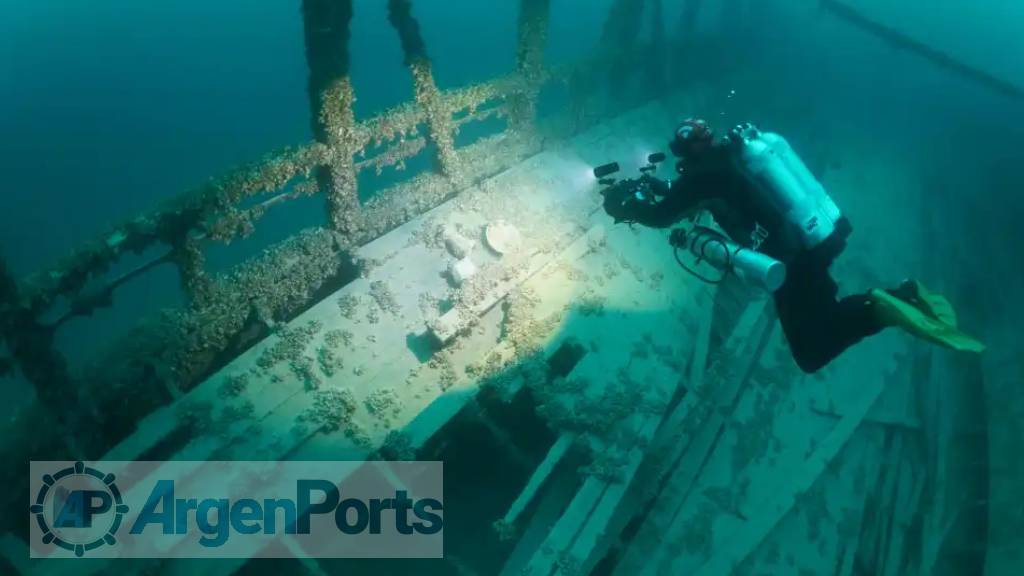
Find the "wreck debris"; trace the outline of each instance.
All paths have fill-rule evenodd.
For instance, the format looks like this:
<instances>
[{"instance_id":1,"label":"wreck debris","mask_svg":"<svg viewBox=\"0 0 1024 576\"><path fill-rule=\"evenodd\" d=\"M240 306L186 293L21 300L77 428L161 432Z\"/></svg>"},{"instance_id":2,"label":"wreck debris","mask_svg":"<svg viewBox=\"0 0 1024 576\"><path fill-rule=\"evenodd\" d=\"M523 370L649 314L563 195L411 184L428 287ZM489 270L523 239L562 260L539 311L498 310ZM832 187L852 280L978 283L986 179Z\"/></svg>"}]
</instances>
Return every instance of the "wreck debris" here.
<instances>
[{"instance_id":1,"label":"wreck debris","mask_svg":"<svg viewBox=\"0 0 1024 576\"><path fill-rule=\"evenodd\" d=\"M390 287L383 280L377 280L370 283L370 295L382 311L393 315L397 315L401 313L401 309Z\"/></svg>"},{"instance_id":2,"label":"wreck debris","mask_svg":"<svg viewBox=\"0 0 1024 576\"><path fill-rule=\"evenodd\" d=\"M380 459L391 461L411 461L416 459L416 452L412 440L407 433L396 430L392 430L387 435L381 447L378 451Z\"/></svg>"},{"instance_id":3,"label":"wreck debris","mask_svg":"<svg viewBox=\"0 0 1024 576\"><path fill-rule=\"evenodd\" d=\"M820 0L820 6L839 18L871 34L892 46L915 54L962 77L977 83L1003 95L1016 99L1024 99L1024 88L958 60L952 56L881 23L873 20L860 11L838 0Z\"/></svg>"},{"instance_id":4,"label":"wreck debris","mask_svg":"<svg viewBox=\"0 0 1024 576\"><path fill-rule=\"evenodd\" d=\"M345 318L349 320L353 319L358 311L360 305L358 296L351 294L344 294L337 299L337 303L339 308L340 314Z\"/></svg>"},{"instance_id":5,"label":"wreck debris","mask_svg":"<svg viewBox=\"0 0 1024 576\"><path fill-rule=\"evenodd\" d=\"M370 414L386 422L399 413L402 407L402 402L397 392L394 389L388 388L376 390L368 396L364 402L364 406Z\"/></svg>"},{"instance_id":6,"label":"wreck debris","mask_svg":"<svg viewBox=\"0 0 1024 576\"><path fill-rule=\"evenodd\" d=\"M350 391L336 388L323 388L314 392L313 405L298 417L300 423L314 425L318 431L329 433L343 429L348 425L357 407L355 399Z\"/></svg>"},{"instance_id":7,"label":"wreck debris","mask_svg":"<svg viewBox=\"0 0 1024 576\"><path fill-rule=\"evenodd\" d=\"M471 259L467 257L456 261L451 262L448 268L448 273L455 286L461 286L478 273L479 269Z\"/></svg>"},{"instance_id":8,"label":"wreck debris","mask_svg":"<svg viewBox=\"0 0 1024 576\"><path fill-rule=\"evenodd\" d=\"M485 231L485 237L488 247L499 255L507 254L515 251L522 244L522 238L518 229L514 226L503 220L499 220L488 225Z\"/></svg>"},{"instance_id":9,"label":"wreck debris","mask_svg":"<svg viewBox=\"0 0 1024 576\"><path fill-rule=\"evenodd\" d=\"M443 227L442 232L445 247L450 255L459 260L463 259L469 256L476 243L462 234L459 230L452 227Z\"/></svg>"},{"instance_id":10,"label":"wreck debris","mask_svg":"<svg viewBox=\"0 0 1024 576\"><path fill-rule=\"evenodd\" d=\"M293 359L289 363L289 367L294 375L304 386L306 390L316 390L320 388L322 384L322 380L314 369L314 362L312 358L303 355Z\"/></svg>"},{"instance_id":11,"label":"wreck debris","mask_svg":"<svg viewBox=\"0 0 1024 576\"><path fill-rule=\"evenodd\" d=\"M265 349L257 361L257 365L264 370L268 370L280 363L285 361L292 362L299 361L316 334L322 329L322 325L315 321L310 321L305 326L297 328L283 328L278 335L278 341L272 346Z\"/></svg>"},{"instance_id":12,"label":"wreck debris","mask_svg":"<svg viewBox=\"0 0 1024 576\"><path fill-rule=\"evenodd\" d=\"M217 392L221 398L230 398L239 396L247 389L249 382L248 374L243 373L239 374L234 374L226 377Z\"/></svg>"},{"instance_id":13,"label":"wreck debris","mask_svg":"<svg viewBox=\"0 0 1024 576\"><path fill-rule=\"evenodd\" d=\"M337 329L326 332L324 339L326 345L335 350L343 347L346 348L351 348L353 342L354 336L351 331L346 330Z\"/></svg>"}]
</instances>

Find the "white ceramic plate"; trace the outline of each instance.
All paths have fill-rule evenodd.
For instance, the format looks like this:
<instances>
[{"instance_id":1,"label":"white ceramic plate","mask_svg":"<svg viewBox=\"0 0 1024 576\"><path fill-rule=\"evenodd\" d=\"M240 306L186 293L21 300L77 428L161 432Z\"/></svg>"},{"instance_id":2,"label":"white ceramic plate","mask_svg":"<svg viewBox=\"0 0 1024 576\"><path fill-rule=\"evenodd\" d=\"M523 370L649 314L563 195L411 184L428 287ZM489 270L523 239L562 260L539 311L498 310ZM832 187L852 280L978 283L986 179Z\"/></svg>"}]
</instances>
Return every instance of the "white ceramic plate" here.
<instances>
[{"instance_id":1,"label":"white ceramic plate","mask_svg":"<svg viewBox=\"0 0 1024 576\"><path fill-rule=\"evenodd\" d=\"M485 233L485 239L489 247L495 252L499 254L506 254L515 251L520 245L522 241L521 235L517 228L502 220L499 220L487 226Z\"/></svg>"}]
</instances>

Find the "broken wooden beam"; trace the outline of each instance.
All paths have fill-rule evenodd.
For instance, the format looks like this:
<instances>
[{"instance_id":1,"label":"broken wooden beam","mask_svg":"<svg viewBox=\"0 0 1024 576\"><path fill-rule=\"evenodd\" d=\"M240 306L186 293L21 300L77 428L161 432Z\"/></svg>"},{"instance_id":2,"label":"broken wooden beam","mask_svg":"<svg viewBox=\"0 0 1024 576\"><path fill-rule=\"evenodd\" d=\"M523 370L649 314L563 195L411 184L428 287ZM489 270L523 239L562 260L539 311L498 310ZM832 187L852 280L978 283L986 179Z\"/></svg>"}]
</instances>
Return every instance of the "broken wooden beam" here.
<instances>
[{"instance_id":1,"label":"broken wooden beam","mask_svg":"<svg viewBox=\"0 0 1024 576\"><path fill-rule=\"evenodd\" d=\"M838 0L820 0L820 6L837 17L874 36L891 46L917 55L951 72L1003 95L1017 99L1024 99L1024 88L957 59L950 55L889 26L872 19L862 12Z\"/></svg>"},{"instance_id":2,"label":"broken wooden beam","mask_svg":"<svg viewBox=\"0 0 1024 576\"><path fill-rule=\"evenodd\" d=\"M501 535L507 535L512 529L519 517L534 499L540 489L549 477L556 466L560 463L574 443L576 436L571 433L563 433L550 449L542 462L535 470L526 486L512 504L504 517L496 523L496 527Z\"/></svg>"}]
</instances>

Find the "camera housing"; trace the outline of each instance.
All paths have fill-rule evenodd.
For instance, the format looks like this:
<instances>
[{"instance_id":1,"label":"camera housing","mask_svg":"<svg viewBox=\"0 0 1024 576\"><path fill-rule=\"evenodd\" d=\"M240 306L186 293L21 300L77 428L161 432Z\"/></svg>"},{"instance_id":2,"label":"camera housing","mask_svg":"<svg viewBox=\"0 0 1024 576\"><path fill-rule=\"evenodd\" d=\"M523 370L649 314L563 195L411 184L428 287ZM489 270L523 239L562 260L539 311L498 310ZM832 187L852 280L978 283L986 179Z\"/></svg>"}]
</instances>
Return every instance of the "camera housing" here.
<instances>
[{"instance_id":1,"label":"camera housing","mask_svg":"<svg viewBox=\"0 0 1024 576\"><path fill-rule=\"evenodd\" d=\"M593 170L594 176L600 180L603 180L621 170L620 165L616 162L612 162L598 167Z\"/></svg>"}]
</instances>

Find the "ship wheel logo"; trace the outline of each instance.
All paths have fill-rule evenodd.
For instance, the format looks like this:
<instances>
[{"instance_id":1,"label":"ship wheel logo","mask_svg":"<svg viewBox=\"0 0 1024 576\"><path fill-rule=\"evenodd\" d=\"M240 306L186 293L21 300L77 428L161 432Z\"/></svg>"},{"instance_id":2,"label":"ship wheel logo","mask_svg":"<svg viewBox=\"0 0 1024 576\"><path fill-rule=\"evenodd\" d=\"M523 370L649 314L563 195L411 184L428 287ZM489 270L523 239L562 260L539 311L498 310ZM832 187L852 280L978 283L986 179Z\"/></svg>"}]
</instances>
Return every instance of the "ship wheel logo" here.
<instances>
[{"instance_id":1,"label":"ship wheel logo","mask_svg":"<svg viewBox=\"0 0 1024 576\"><path fill-rule=\"evenodd\" d=\"M42 544L55 546L69 551L80 557L105 545L112 546L117 543L116 534L128 509L116 484L114 474L106 474L81 462L52 473L42 476L42 484L30 509L42 533Z\"/></svg>"}]
</instances>

